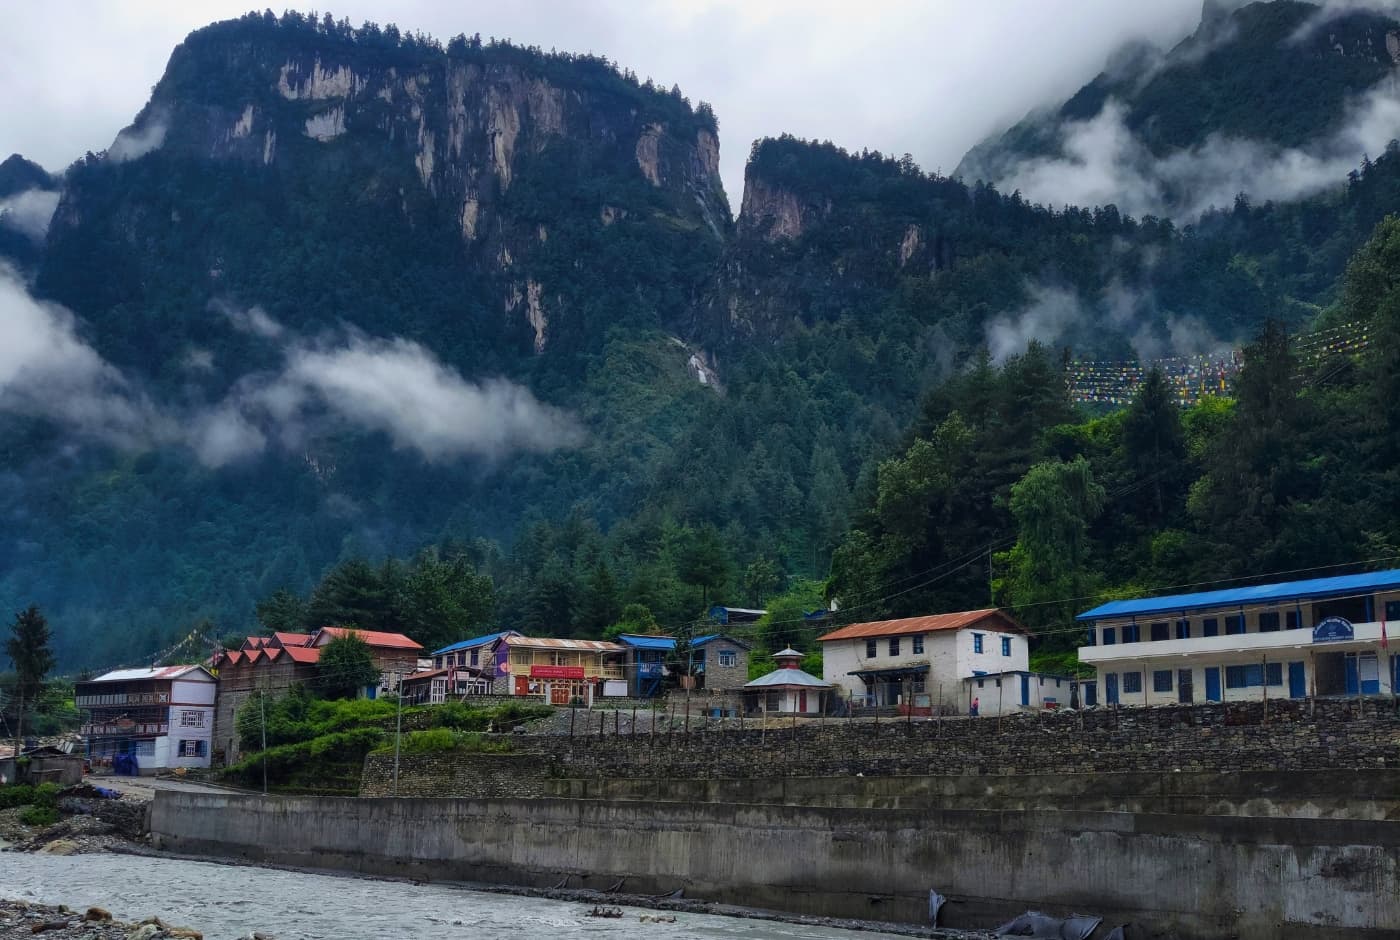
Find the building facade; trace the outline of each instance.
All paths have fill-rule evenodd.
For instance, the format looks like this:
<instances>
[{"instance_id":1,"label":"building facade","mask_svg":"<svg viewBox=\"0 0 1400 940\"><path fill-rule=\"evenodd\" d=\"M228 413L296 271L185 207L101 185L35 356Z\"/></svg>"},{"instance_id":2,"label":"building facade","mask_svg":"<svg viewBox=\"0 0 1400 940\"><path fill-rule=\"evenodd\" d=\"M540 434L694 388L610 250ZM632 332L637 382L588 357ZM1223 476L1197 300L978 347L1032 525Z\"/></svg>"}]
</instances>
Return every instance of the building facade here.
<instances>
[{"instance_id":1,"label":"building facade","mask_svg":"<svg viewBox=\"0 0 1400 940\"><path fill-rule=\"evenodd\" d=\"M164 769L209 767L210 763L217 681L209 671L198 664L153 668L121 669L75 684L75 706L85 714L81 731L87 743L87 755L94 768L109 768L119 773L148 774Z\"/></svg>"},{"instance_id":2,"label":"building facade","mask_svg":"<svg viewBox=\"0 0 1400 940\"><path fill-rule=\"evenodd\" d=\"M1099 699L1106 704L1130 705L1388 694L1396 687L1396 668L1388 647L1388 629L1400 615L1400 569L1188 594L1109 602L1078 616L1088 626L1088 644L1079 650L1080 661L1096 668Z\"/></svg>"},{"instance_id":3,"label":"building facade","mask_svg":"<svg viewBox=\"0 0 1400 940\"><path fill-rule=\"evenodd\" d=\"M745 713L749 715L782 714L787 715L820 715L825 711L827 696L832 685L798 668L803 654L793 648L786 648L773 655L777 669L742 685Z\"/></svg>"},{"instance_id":4,"label":"building facade","mask_svg":"<svg viewBox=\"0 0 1400 940\"><path fill-rule=\"evenodd\" d=\"M823 677L838 695L864 706L890 706L927 701L930 709L946 714L967 712L971 696L978 696L977 679L994 688L1002 673L1029 673L1028 645L1024 629L1011 617L998 609L978 610L893 620L853 624L833 630L819 638L823 646ZM1018 687L997 697L1006 712L1034 706L1028 693L1023 707ZM980 715L994 714L994 703L981 696Z\"/></svg>"},{"instance_id":5,"label":"building facade","mask_svg":"<svg viewBox=\"0 0 1400 940\"><path fill-rule=\"evenodd\" d=\"M590 705L596 698L604 696L626 696L627 690L625 663L626 648L619 644L606 641L528 637L514 633L497 639L495 663L509 678L507 694L535 698L552 705Z\"/></svg>"},{"instance_id":6,"label":"building facade","mask_svg":"<svg viewBox=\"0 0 1400 940\"><path fill-rule=\"evenodd\" d=\"M523 635L513 630L506 630L458 642L436 650L431 654L433 670L446 670L445 696L458 697L476 694L510 694L509 671L504 668L505 660L498 660L498 650L509 650L499 644L502 639Z\"/></svg>"}]
</instances>

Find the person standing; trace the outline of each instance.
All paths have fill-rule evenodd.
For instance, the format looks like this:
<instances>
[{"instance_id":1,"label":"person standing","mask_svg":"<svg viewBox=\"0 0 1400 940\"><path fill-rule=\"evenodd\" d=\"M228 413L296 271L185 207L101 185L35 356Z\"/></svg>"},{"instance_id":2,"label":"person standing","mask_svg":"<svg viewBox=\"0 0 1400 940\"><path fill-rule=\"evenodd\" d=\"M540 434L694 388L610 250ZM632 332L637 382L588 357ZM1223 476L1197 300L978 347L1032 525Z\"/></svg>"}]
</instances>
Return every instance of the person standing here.
<instances>
[{"instance_id":1,"label":"person standing","mask_svg":"<svg viewBox=\"0 0 1400 940\"><path fill-rule=\"evenodd\" d=\"M974 697L971 704L969 713L970 717L977 717L979 713L979 697Z\"/></svg>"}]
</instances>

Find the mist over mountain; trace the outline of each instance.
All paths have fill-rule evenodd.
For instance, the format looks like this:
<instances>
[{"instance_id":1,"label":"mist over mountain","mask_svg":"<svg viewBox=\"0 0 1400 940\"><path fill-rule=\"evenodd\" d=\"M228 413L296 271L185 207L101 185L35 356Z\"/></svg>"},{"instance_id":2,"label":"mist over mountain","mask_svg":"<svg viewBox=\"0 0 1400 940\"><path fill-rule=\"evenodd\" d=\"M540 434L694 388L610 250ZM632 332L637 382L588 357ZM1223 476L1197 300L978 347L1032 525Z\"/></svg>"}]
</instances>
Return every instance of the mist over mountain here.
<instances>
[{"instance_id":1,"label":"mist over mountain","mask_svg":"<svg viewBox=\"0 0 1400 940\"><path fill-rule=\"evenodd\" d=\"M55 178L17 156L0 166L0 310L0 601L49 609L66 666L135 660L198 623L222 632L255 627L255 606L279 590L305 596L348 562L369 561L383 603L362 616L413 630L393 600L427 570L385 559L454 557L490 579L495 595L482 622L562 635L598 635L628 602L644 604L665 625L690 619L704 596L758 602L784 584L825 576L854 522L865 520L882 465L927 421L926 397L993 363L1064 389L1043 348L1028 372L1027 343L1071 348L1079 358L1123 359L1211 351L1249 340L1272 318L1302 330L1337 303L1345 267L1385 215L1400 208L1400 157L1382 145L1344 162L1359 125L1386 124L1393 21L1369 11L1327 11L1284 0L1211 13L1193 38L1162 56L1134 50L1051 117L1035 118L975 154L1000 175L1078 173L1076 142L1095 122L1127 141L1105 157L1116 182L1152 166L1247 139L1267 148L1265 162L1320 141L1337 142L1306 187L1185 217L1187 201L1162 181L1139 202L1057 196L926 173L908 159L776 134L752 144L737 218L719 180L720 121L709 107L602 60L459 36L449 41L300 15L254 14L197 31L178 47L147 105L105 152L87 155ZM995 431L1018 455L988 477L1004 490L1023 472L1040 426ZM1028 421L1071 420L1069 408L1007 405Z\"/></svg>"}]
</instances>

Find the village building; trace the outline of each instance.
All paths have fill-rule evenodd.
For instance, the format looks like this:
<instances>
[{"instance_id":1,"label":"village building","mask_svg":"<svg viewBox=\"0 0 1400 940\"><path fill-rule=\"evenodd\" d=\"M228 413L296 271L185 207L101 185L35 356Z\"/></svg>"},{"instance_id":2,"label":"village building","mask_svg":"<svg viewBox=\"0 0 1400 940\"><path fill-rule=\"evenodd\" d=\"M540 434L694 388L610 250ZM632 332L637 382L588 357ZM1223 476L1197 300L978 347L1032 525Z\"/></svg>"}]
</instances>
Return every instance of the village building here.
<instances>
[{"instance_id":1,"label":"village building","mask_svg":"<svg viewBox=\"0 0 1400 940\"><path fill-rule=\"evenodd\" d=\"M510 694L509 672L505 667L506 660L497 658L498 642L506 637L523 636L518 631L505 630L461 641L436 650L431 655L433 671L447 670L444 695L455 697L482 694Z\"/></svg>"},{"instance_id":2,"label":"village building","mask_svg":"<svg viewBox=\"0 0 1400 940\"><path fill-rule=\"evenodd\" d=\"M149 774L172 768L198 768L210 766L216 687L215 677L200 665L179 665L166 667L118 669L75 684L75 706L84 714L81 732L87 743L87 756L94 768L109 768L121 774Z\"/></svg>"},{"instance_id":3,"label":"village building","mask_svg":"<svg viewBox=\"0 0 1400 940\"><path fill-rule=\"evenodd\" d=\"M691 640L690 667L688 671L695 689L704 689L714 692L730 692L743 688L747 679L751 645L724 634L704 634ZM626 649L625 660L628 694L643 698L655 697L665 691L665 679L676 678L679 683L683 676L673 676L670 664L674 661L677 639L672 636L622 634L616 641Z\"/></svg>"},{"instance_id":4,"label":"village building","mask_svg":"<svg viewBox=\"0 0 1400 940\"><path fill-rule=\"evenodd\" d=\"M553 705L591 705L596 698L604 696L626 696L625 646L608 641L530 637L512 633L501 637L495 643L495 662L509 677L508 694L536 698Z\"/></svg>"},{"instance_id":5,"label":"village building","mask_svg":"<svg viewBox=\"0 0 1400 940\"><path fill-rule=\"evenodd\" d=\"M374 698L393 691L402 677L418 671L418 656L422 646L402 634L341 628L324 628L312 633L279 632L267 637L247 637L239 649L218 651L210 660L210 670L217 678L218 697L214 726L213 748L216 760L229 765L238 759L240 750L236 726L237 710L256 692L274 697L285 693L294 685L310 685L313 689L318 676L317 666L322 648L334 638L353 632L367 644L380 677L361 692L365 697Z\"/></svg>"},{"instance_id":6,"label":"village building","mask_svg":"<svg viewBox=\"0 0 1400 940\"><path fill-rule=\"evenodd\" d=\"M968 713L976 699L980 716L1042 706L1046 697L1038 674L1030 672L1028 644L1024 628L1005 612L993 608L900 619L852 624L831 631L818 638L823 646L823 675L835 691L858 705L880 707L928 703L922 706L945 714Z\"/></svg>"},{"instance_id":7,"label":"village building","mask_svg":"<svg viewBox=\"0 0 1400 940\"><path fill-rule=\"evenodd\" d=\"M709 619L716 624L725 626L754 623L769 612L764 609L757 609L733 607L722 605L714 605L709 608L708 615Z\"/></svg>"},{"instance_id":8,"label":"village building","mask_svg":"<svg viewBox=\"0 0 1400 940\"><path fill-rule=\"evenodd\" d=\"M787 648L773 655L777 669L743 685L742 689L746 714L821 715L824 711L831 684L800 669L799 665L803 654L792 648Z\"/></svg>"},{"instance_id":9,"label":"village building","mask_svg":"<svg viewBox=\"0 0 1400 940\"><path fill-rule=\"evenodd\" d=\"M1098 693L1106 704L1127 705L1258 700L1267 698L1391 694L1397 674L1389 652L1386 626L1400 617L1400 569L1149 598L1113 601L1084 612L1077 618L1088 624L1088 645L1079 649L1080 661L1096 668Z\"/></svg>"}]
</instances>

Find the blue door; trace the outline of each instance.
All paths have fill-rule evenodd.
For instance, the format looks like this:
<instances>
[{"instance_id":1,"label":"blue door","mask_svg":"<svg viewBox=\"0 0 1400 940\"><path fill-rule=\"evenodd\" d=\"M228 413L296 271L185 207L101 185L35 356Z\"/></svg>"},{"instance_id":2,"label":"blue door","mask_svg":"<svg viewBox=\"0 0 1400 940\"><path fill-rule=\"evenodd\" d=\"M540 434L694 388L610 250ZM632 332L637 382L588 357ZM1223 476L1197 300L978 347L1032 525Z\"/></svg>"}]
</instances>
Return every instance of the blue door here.
<instances>
[{"instance_id":1,"label":"blue door","mask_svg":"<svg viewBox=\"0 0 1400 940\"><path fill-rule=\"evenodd\" d=\"M1220 672L1219 667L1206 667L1204 671L1205 675L1206 689L1206 701L1221 701L1221 695Z\"/></svg>"},{"instance_id":2,"label":"blue door","mask_svg":"<svg viewBox=\"0 0 1400 940\"><path fill-rule=\"evenodd\" d=\"M1288 678L1290 698L1298 699L1306 697L1305 663L1301 661L1296 661L1288 663Z\"/></svg>"},{"instance_id":3,"label":"blue door","mask_svg":"<svg viewBox=\"0 0 1400 940\"><path fill-rule=\"evenodd\" d=\"M1021 702L1022 706L1029 706L1029 677L1026 675L1021 675Z\"/></svg>"},{"instance_id":4,"label":"blue door","mask_svg":"<svg viewBox=\"0 0 1400 940\"><path fill-rule=\"evenodd\" d=\"M1375 654L1363 654L1359 660L1360 664L1366 666L1365 670L1360 670L1362 677L1360 681L1360 690L1362 694L1371 695L1380 694L1379 671ZM1368 676L1373 676L1376 678L1364 678Z\"/></svg>"},{"instance_id":5,"label":"blue door","mask_svg":"<svg viewBox=\"0 0 1400 940\"><path fill-rule=\"evenodd\" d=\"M1359 691L1359 676L1357 659L1355 654L1349 654L1345 656L1345 690L1347 695L1356 695Z\"/></svg>"},{"instance_id":6,"label":"blue door","mask_svg":"<svg viewBox=\"0 0 1400 940\"><path fill-rule=\"evenodd\" d=\"M1110 673L1105 676L1105 700L1106 704L1118 704L1119 700L1118 691L1118 675L1115 673Z\"/></svg>"}]
</instances>

